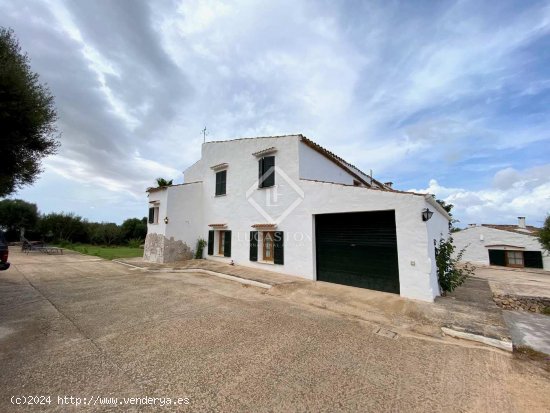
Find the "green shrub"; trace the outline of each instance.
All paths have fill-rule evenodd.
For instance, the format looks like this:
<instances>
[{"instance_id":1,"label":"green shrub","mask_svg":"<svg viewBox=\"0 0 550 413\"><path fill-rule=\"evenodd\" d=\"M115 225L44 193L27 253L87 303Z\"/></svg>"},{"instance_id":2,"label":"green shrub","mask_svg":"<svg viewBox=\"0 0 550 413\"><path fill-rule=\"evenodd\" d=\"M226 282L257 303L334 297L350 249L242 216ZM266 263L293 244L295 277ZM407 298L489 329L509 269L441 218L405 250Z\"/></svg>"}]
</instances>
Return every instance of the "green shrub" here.
<instances>
[{"instance_id":1,"label":"green shrub","mask_svg":"<svg viewBox=\"0 0 550 413\"><path fill-rule=\"evenodd\" d=\"M451 292L457 287L464 283L467 278L475 273L475 267L468 263L459 266L459 262L464 254L466 247L459 252L454 259L453 255L455 250L452 237L450 237L446 240L443 238L440 239L436 252L436 261L439 285L443 294L447 292Z\"/></svg>"},{"instance_id":2,"label":"green shrub","mask_svg":"<svg viewBox=\"0 0 550 413\"><path fill-rule=\"evenodd\" d=\"M70 241L66 240L60 240L58 243L58 244L61 248L65 248L72 249L72 243Z\"/></svg>"},{"instance_id":3,"label":"green shrub","mask_svg":"<svg viewBox=\"0 0 550 413\"><path fill-rule=\"evenodd\" d=\"M203 258L203 254L204 248L207 244L206 240L202 239L198 239L197 244L197 246L195 256L196 259L201 259Z\"/></svg>"},{"instance_id":4,"label":"green shrub","mask_svg":"<svg viewBox=\"0 0 550 413\"><path fill-rule=\"evenodd\" d=\"M133 238L129 240L128 241L128 246L131 248L138 248L143 244L143 240L138 238Z\"/></svg>"}]
</instances>

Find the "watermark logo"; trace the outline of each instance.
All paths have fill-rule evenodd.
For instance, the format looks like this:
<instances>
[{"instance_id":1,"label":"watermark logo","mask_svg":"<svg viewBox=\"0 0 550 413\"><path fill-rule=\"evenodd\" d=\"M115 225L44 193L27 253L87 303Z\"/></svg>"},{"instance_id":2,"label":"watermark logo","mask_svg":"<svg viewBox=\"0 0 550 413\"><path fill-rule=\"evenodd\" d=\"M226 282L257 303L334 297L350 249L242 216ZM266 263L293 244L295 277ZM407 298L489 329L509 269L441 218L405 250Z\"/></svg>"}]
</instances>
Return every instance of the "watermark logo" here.
<instances>
[{"instance_id":1,"label":"watermark logo","mask_svg":"<svg viewBox=\"0 0 550 413\"><path fill-rule=\"evenodd\" d=\"M301 187L295 182L279 167L273 166L266 171L246 192L246 199L266 221L268 223L279 224L304 200L305 195ZM267 179L271 179L272 174L275 178L275 185L265 188L261 188Z\"/></svg>"}]
</instances>

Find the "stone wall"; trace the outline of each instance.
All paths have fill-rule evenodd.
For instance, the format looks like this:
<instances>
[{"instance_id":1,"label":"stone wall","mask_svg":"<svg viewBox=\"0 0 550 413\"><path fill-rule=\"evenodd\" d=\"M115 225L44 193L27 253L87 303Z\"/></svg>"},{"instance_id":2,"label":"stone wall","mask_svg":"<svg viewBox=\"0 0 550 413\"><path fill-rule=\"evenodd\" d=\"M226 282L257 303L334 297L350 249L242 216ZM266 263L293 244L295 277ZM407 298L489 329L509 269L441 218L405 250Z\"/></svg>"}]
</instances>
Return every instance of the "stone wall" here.
<instances>
[{"instance_id":1,"label":"stone wall","mask_svg":"<svg viewBox=\"0 0 550 413\"><path fill-rule=\"evenodd\" d=\"M545 307L550 307L550 298L538 297L534 297L511 295L494 295L493 299L498 306L504 309L509 310L513 310L528 311L532 312L541 313Z\"/></svg>"},{"instance_id":2,"label":"stone wall","mask_svg":"<svg viewBox=\"0 0 550 413\"><path fill-rule=\"evenodd\" d=\"M176 240L172 237L168 238L161 234L149 233L146 238L144 248L144 260L157 263L165 263L185 260L192 259L194 254L190 247L181 240Z\"/></svg>"}]
</instances>

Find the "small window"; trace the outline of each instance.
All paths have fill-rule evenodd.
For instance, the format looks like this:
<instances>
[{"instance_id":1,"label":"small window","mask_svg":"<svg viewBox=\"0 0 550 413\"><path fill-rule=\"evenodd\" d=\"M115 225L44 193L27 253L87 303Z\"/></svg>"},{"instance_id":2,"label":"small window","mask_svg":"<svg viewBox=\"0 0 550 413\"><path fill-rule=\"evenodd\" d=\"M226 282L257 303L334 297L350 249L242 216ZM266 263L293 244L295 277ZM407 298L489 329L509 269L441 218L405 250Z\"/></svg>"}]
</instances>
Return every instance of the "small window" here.
<instances>
[{"instance_id":1,"label":"small window","mask_svg":"<svg viewBox=\"0 0 550 413\"><path fill-rule=\"evenodd\" d=\"M275 156L267 156L259 159L259 188L264 188L271 187L275 185Z\"/></svg>"},{"instance_id":2,"label":"small window","mask_svg":"<svg viewBox=\"0 0 550 413\"><path fill-rule=\"evenodd\" d=\"M151 224L158 224L159 208L160 207L151 207L149 208L149 212L148 223Z\"/></svg>"},{"instance_id":3,"label":"small window","mask_svg":"<svg viewBox=\"0 0 550 413\"><path fill-rule=\"evenodd\" d=\"M523 267L524 265L524 261L523 252L521 251L506 251L506 253L507 265L511 267Z\"/></svg>"},{"instance_id":4,"label":"small window","mask_svg":"<svg viewBox=\"0 0 550 413\"><path fill-rule=\"evenodd\" d=\"M227 171L225 170L216 173L216 183L215 194L216 196L225 195L226 193L226 185Z\"/></svg>"}]
</instances>

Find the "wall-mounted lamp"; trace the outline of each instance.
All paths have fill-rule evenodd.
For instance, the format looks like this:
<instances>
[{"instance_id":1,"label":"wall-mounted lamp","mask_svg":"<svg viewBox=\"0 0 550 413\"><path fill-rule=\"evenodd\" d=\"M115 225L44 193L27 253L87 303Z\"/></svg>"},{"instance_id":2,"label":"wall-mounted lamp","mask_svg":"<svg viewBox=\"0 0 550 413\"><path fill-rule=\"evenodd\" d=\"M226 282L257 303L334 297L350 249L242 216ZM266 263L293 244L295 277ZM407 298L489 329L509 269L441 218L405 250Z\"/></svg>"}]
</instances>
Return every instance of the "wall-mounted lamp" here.
<instances>
[{"instance_id":1,"label":"wall-mounted lamp","mask_svg":"<svg viewBox=\"0 0 550 413\"><path fill-rule=\"evenodd\" d=\"M429 220L432 216L433 215L433 211L432 211L427 208L426 208L422 210L422 219L424 222Z\"/></svg>"},{"instance_id":2,"label":"wall-mounted lamp","mask_svg":"<svg viewBox=\"0 0 550 413\"><path fill-rule=\"evenodd\" d=\"M164 223L167 224L168 224L169 220L168 217L165 217L164 219Z\"/></svg>"}]
</instances>

